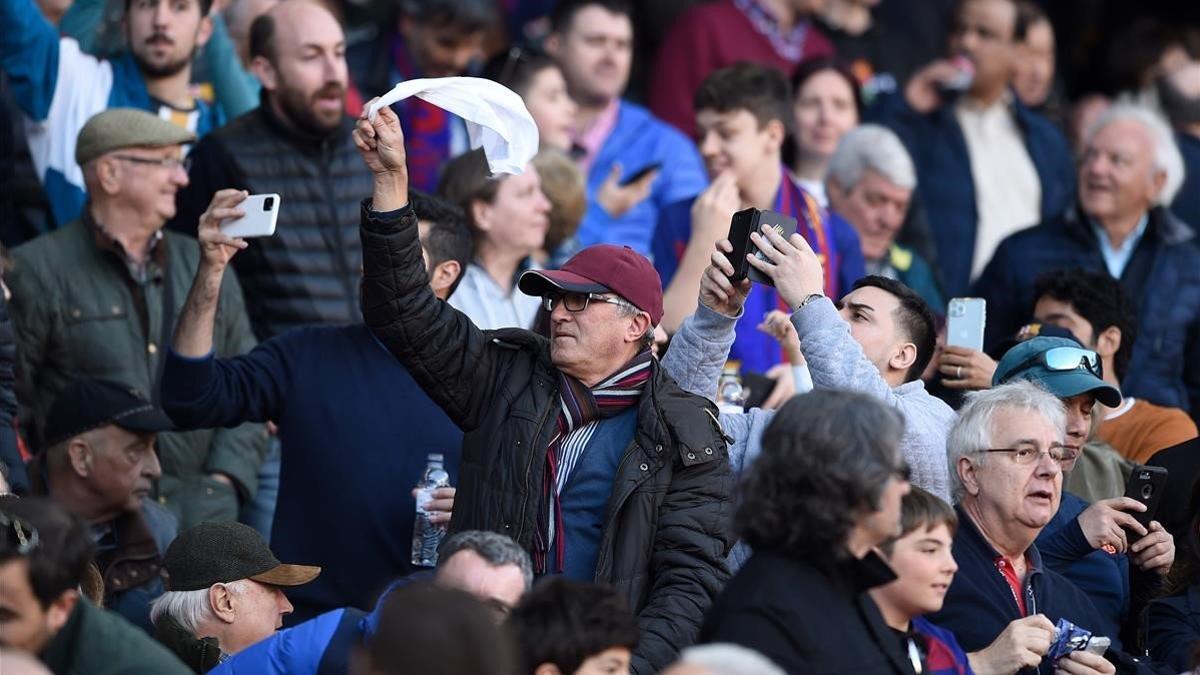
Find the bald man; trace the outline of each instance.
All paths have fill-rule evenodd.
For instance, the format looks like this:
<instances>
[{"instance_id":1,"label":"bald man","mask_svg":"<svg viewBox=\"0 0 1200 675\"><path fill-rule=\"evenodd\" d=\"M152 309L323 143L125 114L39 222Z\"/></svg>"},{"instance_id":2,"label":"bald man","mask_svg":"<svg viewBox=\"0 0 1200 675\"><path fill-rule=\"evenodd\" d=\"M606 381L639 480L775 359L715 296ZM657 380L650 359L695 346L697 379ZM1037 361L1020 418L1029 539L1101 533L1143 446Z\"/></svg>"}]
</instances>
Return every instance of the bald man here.
<instances>
[{"instance_id":1,"label":"bald man","mask_svg":"<svg viewBox=\"0 0 1200 675\"><path fill-rule=\"evenodd\" d=\"M261 341L298 325L359 323L357 297L361 260L358 232L359 200L373 190L372 175L358 157L351 140L352 120L344 114L348 78L343 30L334 16L317 2L300 0L276 4L251 23L249 41L250 68L263 86L261 105L203 140L193 151L189 187L180 193L179 215L172 226L194 235L199 216L220 188L240 188L253 194L276 193L283 199L275 236L256 240L232 262L244 291L254 330Z\"/></svg>"}]
</instances>

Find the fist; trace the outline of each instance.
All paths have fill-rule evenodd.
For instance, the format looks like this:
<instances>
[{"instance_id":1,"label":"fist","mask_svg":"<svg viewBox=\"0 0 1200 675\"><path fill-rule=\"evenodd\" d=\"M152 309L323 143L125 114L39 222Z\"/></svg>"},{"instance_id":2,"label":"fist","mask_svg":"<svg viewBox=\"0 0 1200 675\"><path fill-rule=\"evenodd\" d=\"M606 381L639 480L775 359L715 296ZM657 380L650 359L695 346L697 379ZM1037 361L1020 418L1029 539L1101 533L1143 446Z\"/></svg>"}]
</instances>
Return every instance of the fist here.
<instances>
[{"instance_id":1,"label":"fist","mask_svg":"<svg viewBox=\"0 0 1200 675\"><path fill-rule=\"evenodd\" d=\"M387 106L380 108L372 119L367 115L371 105L377 98L366 104L352 134L353 140L365 162L374 174L398 174L406 176L406 157L403 132L396 114Z\"/></svg>"}]
</instances>

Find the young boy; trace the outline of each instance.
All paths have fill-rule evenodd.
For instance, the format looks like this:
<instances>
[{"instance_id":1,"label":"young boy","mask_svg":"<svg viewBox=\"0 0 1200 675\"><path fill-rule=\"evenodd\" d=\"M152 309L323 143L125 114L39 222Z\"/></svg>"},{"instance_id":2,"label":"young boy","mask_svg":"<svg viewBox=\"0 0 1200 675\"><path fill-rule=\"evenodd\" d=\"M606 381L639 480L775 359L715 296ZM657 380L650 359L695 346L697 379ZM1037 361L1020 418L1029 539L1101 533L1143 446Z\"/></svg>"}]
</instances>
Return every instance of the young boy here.
<instances>
[{"instance_id":1,"label":"young boy","mask_svg":"<svg viewBox=\"0 0 1200 675\"><path fill-rule=\"evenodd\" d=\"M619 595L609 587L574 581L561 577L548 577L534 587L513 611L509 619L509 624L516 636L523 663L523 673L530 675L629 675L631 654L640 637L636 618Z\"/></svg>"},{"instance_id":2,"label":"young boy","mask_svg":"<svg viewBox=\"0 0 1200 675\"><path fill-rule=\"evenodd\" d=\"M653 259L664 284L665 328L670 333L695 310L700 278L717 241L727 236L732 213L750 207L782 213L797 219L798 231L823 260L826 296L839 299L865 272L859 241L853 229L842 218L834 217L794 181L783 162L783 150L793 126L790 87L780 71L759 65L744 63L712 72L704 81L695 96L697 146L713 184L693 201L681 202L669 208L660 219L652 247ZM782 353L771 337L754 330L767 312L783 308L773 287L755 284L746 305L729 358L741 361L743 370L763 373L782 361Z\"/></svg>"}]
</instances>

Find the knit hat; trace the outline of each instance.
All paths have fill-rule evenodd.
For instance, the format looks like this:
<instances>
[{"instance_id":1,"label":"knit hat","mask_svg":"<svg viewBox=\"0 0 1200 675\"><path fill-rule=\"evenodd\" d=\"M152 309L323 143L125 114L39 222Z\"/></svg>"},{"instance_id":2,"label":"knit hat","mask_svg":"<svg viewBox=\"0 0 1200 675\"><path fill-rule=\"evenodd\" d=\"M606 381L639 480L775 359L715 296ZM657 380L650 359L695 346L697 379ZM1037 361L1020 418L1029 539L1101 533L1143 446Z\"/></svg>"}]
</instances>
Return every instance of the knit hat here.
<instances>
[{"instance_id":1,"label":"knit hat","mask_svg":"<svg viewBox=\"0 0 1200 675\"><path fill-rule=\"evenodd\" d=\"M196 136L188 130L145 111L129 108L112 108L92 116L81 130L77 139L75 157L78 164L82 165L108 152L129 147L163 147L190 143L196 141Z\"/></svg>"}]
</instances>

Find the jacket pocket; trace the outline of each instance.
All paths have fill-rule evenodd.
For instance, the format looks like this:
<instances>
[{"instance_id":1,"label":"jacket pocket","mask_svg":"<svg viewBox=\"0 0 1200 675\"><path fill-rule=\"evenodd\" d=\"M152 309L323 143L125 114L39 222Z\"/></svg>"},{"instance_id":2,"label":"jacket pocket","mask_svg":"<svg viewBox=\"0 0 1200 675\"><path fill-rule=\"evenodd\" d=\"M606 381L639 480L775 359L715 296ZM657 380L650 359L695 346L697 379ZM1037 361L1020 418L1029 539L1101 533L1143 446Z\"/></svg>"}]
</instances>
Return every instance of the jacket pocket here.
<instances>
[{"instance_id":1,"label":"jacket pocket","mask_svg":"<svg viewBox=\"0 0 1200 675\"><path fill-rule=\"evenodd\" d=\"M116 367L127 369L135 330L128 324L133 318L120 303L107 304L101 303L86 305L71 303L62 310L65 329L65 346L75 363L83 365L88 372L96 372L96 368L109 369Z\"/></svg>"}]
</instances>

